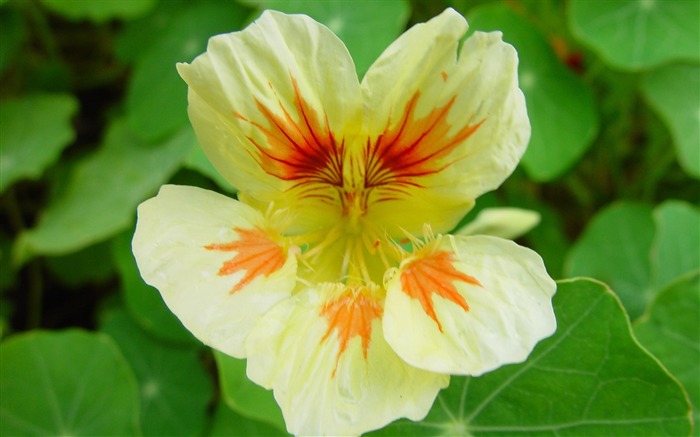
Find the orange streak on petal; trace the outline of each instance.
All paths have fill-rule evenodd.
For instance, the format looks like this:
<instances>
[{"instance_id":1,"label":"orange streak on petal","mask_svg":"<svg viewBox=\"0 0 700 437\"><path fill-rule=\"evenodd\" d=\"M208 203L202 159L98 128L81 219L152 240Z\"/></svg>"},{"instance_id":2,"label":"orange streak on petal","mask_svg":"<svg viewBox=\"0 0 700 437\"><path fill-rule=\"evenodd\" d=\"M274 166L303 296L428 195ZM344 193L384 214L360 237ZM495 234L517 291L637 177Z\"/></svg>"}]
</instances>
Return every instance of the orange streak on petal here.
<instances>
[{"instance_id":1,"label":"orange streak on petal","mask_svg":"<svg viewBox=\"0 0 700 437\"><path fill-rule=\"evenodd\" d=\"M326 341L334 330L337 334L339 349L336 358L336 370L340 358L347 348L349 341L355 337L361 337L364 358L366 359L371 339L373 319L382 317L383 311L381 304L363 289L352 289L348 288L346 292L327 302L322 308L321 313L326 319L328 323L327 331L321 341ZM334 370L332 376L336 375Z\"/></svg>"},{"instance_id":2,"label":"orange streak on petal","mask_svg":"<svg viewBox=\"0 0 700 437\"><path fill-rule=\"evenodd\" d=\"M474 124L468 124L456 132L448 134L452 126L445 120L456 100L454 95L444 106L435 108L422 118L416 120L415 111L420 94L418 90L407 103L400 120L387 128L377 138L374 143L368 143L365 153L366 165L366 186L373 187L390 185L407 186L421 186L417 178L440 172L460 158L445 159L454 151L457 146L468 138L480 127L484 120ZM447 74L442 76L446 80Z\"/></svg>"},{"instance_id":3,"label":"orange streak on petal","mask_svg":"<svg viewBox=\"0 0 700 437\"><path fill-rule=\"evenodd\" d=\"M402 273L400 278L403 292L410 297L418 300L426 314L435 321L440 331L443 332L442 326L438 319L434 309L434 304L432 296L434 294L449 300L459 306L465 311L469 311L469 307L465 299L458 291L455 285L456 281L464 282L472 285L481 286L480 282L475 278L459 271L453 265L454 258L452 253L445 251L437 251L415 260L408 265Z\"/></svg>"},{"instance_id":4,"label":"orange streak on petal","mask_svg":"<svg viewBox=\"0 0 700 437\"><path fill-rule=\"evenodd\" d=\"M267 140L267 144L261 144L252 137L248 137L255 147L254 156L263 170L272 176L285 181L310 182L320 182L342 187L344 145L342 141L338 142L331 131L326 115L320 116L310 104L303 98L295 79L291 78L294 95L294 109L298 118L294 117L278 98L279 111L275 112L256 99L256 103L258 110L267 123L262 123L250 120L233 111L234 117L248 123L260 131Z\"/></svg>"},{"instance_id":5,"label":"orange streak on petal","mask_svg":"<svg viewBox=\"0 0 700 437\"><path fill-rule=\"evenodd\" d=\"M218 272L219 276L231 275L240 271L245 271L243 278L231 289L230 294L237 292L261 275L266 277L283 267L287 258L283 247L276 242L263 230L259 228L250 229L234 228L240 239L227 243L213 243L204 247L204 249L228 252L232 251L236 252L234 257L224 262Z\"/></svg>"}]
</instances>

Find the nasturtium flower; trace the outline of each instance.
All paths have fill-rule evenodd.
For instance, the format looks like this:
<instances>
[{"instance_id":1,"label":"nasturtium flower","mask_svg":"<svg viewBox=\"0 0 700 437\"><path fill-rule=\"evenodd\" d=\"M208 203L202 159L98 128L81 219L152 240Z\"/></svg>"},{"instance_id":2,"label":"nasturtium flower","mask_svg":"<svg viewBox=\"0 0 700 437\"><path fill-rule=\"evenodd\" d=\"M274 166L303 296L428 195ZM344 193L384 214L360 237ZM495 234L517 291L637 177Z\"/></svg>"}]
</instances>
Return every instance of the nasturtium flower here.
<instances>
[{"instance_id":1,"label":"nasturtium flower","mask_svg":"<svg viewBox=\"0 0 700 437\"><path fill-rule=\"evenodd\" d=\"M167 185L139 207L133 249L143 279L160 291L167 305L199 340L231 356L245 359L250 380L274 392L290 433L309 435L355 435L381 427L402 416L416 421L425 417L440 390L448 385L450 375L480 375L505 364L524 361L538 341L554 333L556 325L551 303L556 287L536 252L492 235L448 235L481 194L497 188L516 166L531 135L524 99L517 82L517 53L497 33L476 32L460 45L468 23L451 8L428 22L414 26L388 47L359 81L347 48L329 29L306 16L267 12L243 31L211 37L206 52L189 64L177 64L179 73L189 86L189 115L202 148L218 171L238 189L238 201L201 188Z\"/></svg>"}]
</instances>

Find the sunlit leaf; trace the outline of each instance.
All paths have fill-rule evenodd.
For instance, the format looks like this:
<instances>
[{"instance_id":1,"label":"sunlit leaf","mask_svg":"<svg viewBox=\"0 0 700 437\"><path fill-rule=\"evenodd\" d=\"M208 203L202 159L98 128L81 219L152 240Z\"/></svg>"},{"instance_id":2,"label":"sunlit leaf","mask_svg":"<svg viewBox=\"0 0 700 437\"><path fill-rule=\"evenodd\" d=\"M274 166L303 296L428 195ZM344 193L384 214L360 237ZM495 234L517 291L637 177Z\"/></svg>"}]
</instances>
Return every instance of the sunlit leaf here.
<instances>
[{"instance_id":1,"label":"sunlit leaf","mask_svg":"<svg viewBox=\"0 0 700 437\"><path fill-rule=\"evenodd\" d=\"M628 319L618 300L603 284L588 279L561 281L554 302L558 328L554 336L541 342L525 363L507 366L480 377L453 377L449 387L442 392L425 420L416 424L405 419L380 431L377 435L434 436L527 435L572 435L587 436L600 435L639 436L688 435L691 428L688 402L681 387L654 358L641 348L632 336Z\"/></svg>"},{"instance_id":2,"label":"sunlit leaf","mask_svg":"<svg viewBox=\"0 0 700 437\"><path fill-rule=\"evenodd\" d=\"M112 253L120 278L126 308L142 328L154 335L165 340L181 343L201 344L182 325L181 323L167 307L158 291L144 282L140 275L131 250L131 241L133 234L133 229L112 239Z\"/></svg>"},{"instance_id":3,"label":"sunlit leaf","mask_svg":"<svg viewBox=\"0 0 700 437\"><path fill-rule=\"evenodd\" d=\"M100 23L112 19L128 19L140 16L148 12L156 4L156 0L104 0L100 1L90 0L40 0L41 4L48 9L53 12L71 20L88 20Z\"/></svg>"},{"instance_id":4,"label":"sunlit leaf","mask_svg":"<svg viewBox=\"0 0 700 437\"><path fill-rule=\"evenodd\" d=\"M211 382L200 361L197 348L193 347L186 348L169 345L155 340L139 328L125 311L115 310L108 314L101 324L101 330L111 336L116 342L132 368L139 383L141 399L141 429L144 436L199 436L205 425L208 404L212 395Z\"/></svg>"},{"instance_id":5,"label":"sunlit leaf","mask_svg":"<svg viewBox=\"0 0 700 437\"><path fill-rule=\"evenodd\" d=\"M71 95L37 95L18 99L6 100L0 103L0 126L2 126L0 156L0 192L19 179L27 178L34 179L39 178L45 169L56 161L64 147L73 140L75 135L70 122L78 107L77 101Z\"/></svg>"},{"instance_id":6,"label":"sunlit leaf","mask_svg":"<svg viewBox=\"0 0 700 437\"><path fill-rule=\"evenodd\" d=\"M185 129L160 144L143 144L128 129L123 121L117 121L112 125L100 150L89 156L76 166L69 179L65 191L45 211L36 227L22 234L15 248L17 260L21 262L34 255L61 255L83 248L100 241L128 227L134 221L136 205L151 194L175 172L196 142L190 129Z\"/></svg>"},{"instance_id":7,"label":"sunlit leaf","mask_svg":"<svg viewBox=\"0 0 700 437\"><path fill-rule=\"evenodd\" d=\"M582 235L568 253L564 267L566 276L590 276L607 283L620 298L632 319L638 318L645 309L653 294L653 288L651 282L651 266L649 256L655 231L651 207L625 202L618 202L599 212L588 224Z\"/></svg>"},{"instance_id":8,"label":"sunlit leaf","mask_svg":"<svg viewBox=\"0 0 700 437\"><path fill-rule=\"evenodd\" d=\"M575 164L591 144L598 129L598 118L591 90L584 83L559 61L544 35L525 19L503 4L490 4L474 9L468 17L471 30L490 31L497 30L503 32L503 39L517 49L520 61L519 68L520 85L526 97L528 113L532 129L531 141L521 162L531 179L539 181L550 181L560 176Z\"/></svg>"},{"instance_id":9,"label":"sunlit leaf","mask_svg":"<svg viewBox=\"0 0 700 437\"><path fill-rule=\"evenodd\" d=\"M668 61L680 59L693 60L700 60L700 2L693 0L571 0L568 9L571 29L580 40L598 52L609 65L619 68L636 70L648 68Z\"/></svg>"},{"instance_id":10,"label":"sunlit leaf","mask_svg":"<svg viewBox=\"0 0 700 437\"><path fill-rule=\"evenodd\" d=\"M187 87L176 71L176 62L191 62L194 58L205 50L208 39L215 34L238 30L247 14L245 9L232 2L189 2L186 7L179 9L177 15L171 18L164 28L155 34L149 29L148 39L149 47L143 50L134 67L134 73L127 92L126 101L128 123L135 133L145 139L152 140L159 138L187 124Z\"/></svg>"},{"instance_id":11,"label":"sunlit leaf","mask_svg":"<svg viewBox=\"0 0 700 437\"><path fill-rule=\"evenodd\" d=\"M696 428L700 420L700 330L698 324L700 320L700 273L696 271L676 281L657 295L651 304L648 311L635 327L634 331L639 341L663 363L668 369L684 386L694 407L695 435L700 435L700 429Z\"/></svg>"},{"instance_id":12,"label":"sunlit leaf","mask_svg":"<svg viewBox=\"0 0 700 437\"><path fill-rule=\"evenodd\" d=\"M700 178L700 98L700 66L679 64L666 66L650 72L645 75L641 83L641 90L650 104L658 113L670 130L674 142L679 163L689 175Z\"/></svg>"},{"instance_id":13,"label":"sunlit leaf","mask_svg":"<svg viewBox=\"0 0 700 437\"><path fill-rule=\"evenodd\" d=\"M233 358L215 350L214 354L219 372L221 388L224 402L232 409L243 416L273 425L282 430L286 429L281 412L273 396L272 391L266 390L250 381L246 374L246 361Z\"/></svg>"},{"instance_id":14,"label":"sunlit leaf","mask_svg":"<svg viewBox=\"0 0 700 437\"><path fill-rule=\"evenodd\" d=\"M214 416L212 426L207 436L210 437L227 437L231 436L244 437L255 437L264 436L268 437L283 436L290 435L277 428L265 423L247 418L233 411L223 402L218 404Z\"/></svg>"},{"instance_id":15,"label":"sunlit leaf","mask_svg":"<svg viewBox=\"0 0 700 437\"><path fill-rule=\"evenodd\" d=\"M75 330L60 332L44 332L36 331L12 337L0 344L2 363L0 367L0 434L7 436L120 436L138 434L139 399L137 385L134 376L121 353L112 340L107 335Z\"/></svg>"},{"instance_id":16,"label":"sunlit leaf","mask_svg":"<svg viewBox=\"0 0 700 437\"><path fill-rule=\"evenodd\" d=\"M343 40L353 58L358 75L361 77L387 46L403 32L410 14L409 3L405 0L387 0L359 3L346 1L286 0L263 0L258 3L261 9L274 9L288 13L303 13L326 25Z\"/></svg>"}]
</instances>

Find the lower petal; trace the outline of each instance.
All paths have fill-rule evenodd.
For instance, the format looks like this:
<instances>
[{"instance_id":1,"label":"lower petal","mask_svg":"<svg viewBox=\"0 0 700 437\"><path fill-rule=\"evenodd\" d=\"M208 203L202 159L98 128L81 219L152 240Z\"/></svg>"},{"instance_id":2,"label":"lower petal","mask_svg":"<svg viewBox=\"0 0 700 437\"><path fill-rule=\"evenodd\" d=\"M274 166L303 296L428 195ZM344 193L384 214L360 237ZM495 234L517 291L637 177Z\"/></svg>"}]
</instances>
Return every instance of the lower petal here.
<instances>
[{"instance_id":1,"label":"lower petal","mask_svg":"<svg viewBox=\"0 0 700 437\"><path fill-rule=\"evenodd\" d=\"M140 272L145 281L159 290L165 302L187 329L203 342L223 352L238 358L245 358L244 342L252 326L263 314L280 301L290 296L296 281L296 258L267 226L263 215L247 205L213 192L193 187L163 186L158 195L139 206L137 224L132 247Z\"/></svg>"},{"instance_id":2,"label":"lower petal","mask_svg":"<svg viewBox=\"0 0 700 437\"><path fill-rule=\"evenodd\" d=\"M437 237L437 238L404 262L398 272L388 281L386 303L383 321L384 334L389 344L404 360L417 367L439 373L479 375L505 364L524 361L538 341L551 335L557 329L551 301L557 285L548 275L539 255L510 241L488 236L456 237Z\"/></svg>"},{"instance_id":3,"label":"lower petal","mask_svg":"<svg viewBox=\"0 0 700 437\"><path fill-rule=\"evenodd\" d=\"M289 432L298 435L357 435L381 427L401 417L419 421L427 414L439 390L448 384L449 376L416 369L400 359L384 340L381 325L381 297L365 287L351 288L341 284L325 284L317 288L310 288L279 304L263 317L254 328L247 341L248 375L253 381L267 388L272 388L284 415Z\"/></svg>"}]
</instances>

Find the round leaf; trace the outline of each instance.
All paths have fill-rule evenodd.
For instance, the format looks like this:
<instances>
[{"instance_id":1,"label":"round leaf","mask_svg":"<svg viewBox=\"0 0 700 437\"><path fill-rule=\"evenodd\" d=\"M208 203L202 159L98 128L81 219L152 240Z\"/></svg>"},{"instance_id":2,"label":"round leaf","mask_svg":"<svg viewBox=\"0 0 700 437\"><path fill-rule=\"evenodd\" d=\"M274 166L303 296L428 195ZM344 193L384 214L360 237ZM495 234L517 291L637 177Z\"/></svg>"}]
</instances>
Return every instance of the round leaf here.
<instances>
[{"instance_id":1,"label":"round leaf","mask_svg":"<svg viewBox=\"0 0 700 437\"><path fill-rule=\"evenodd\" d=\"M685 202L671 200L663 203L654 210L654 218L657 228L651 258L656 288L661 289L679 277L700 268L700 251L698 247L700 240L700 209Z\"/></svg>"},{"instance_id":2,"label":"round leaf","mask_svg":"<svg viewBox=\"0 0 700 437\"><path fill-rule=\"evenodd\" d=\"M607 283L619 296L632 319L641 316L652 296L652 291L649 254L655 233L651 207L625 202L618 202L599 212L592 220L567 255L565 263L565 276L589 276Z\"/></svg>"},{"instance_id":3,"label":"round leaf","mask_svg":"<svg viewBox=\"0 0 700 437\"><path fill-rule=\"evenodd\" d=\"M141 429L144 436L198 436L204 428L208 404L212 395L211 382L199 359L198 350L193 347L185 348L167 345L150 337L136 325L126 312L116 310L107 315L101 324L101 330L111 336L116 342L131 365L140 385L141 403Z\"/></svg>"},{"instance_id":4,"label":"round leaf","mask_svg":"<svg viewBox=\"0 0 700 437\"><path fill-rule=\"evenodd\" d=\"M685 276L660 292L651 304L648 312L635 327L635 333L640 342L662 362L669 370L684 386L694 407L694 415L696 428L700 420L700 347L700 330L697 325L700 318L700 273L697 271Z\"/></svg>"},{"instance_id":5,"label":"round leaf","mask_svg":"<svg viewBox=\"0 0 700 437\"><path fill-rule=\"evenodd\" d=\"M680 165L689 175L700 178L700 98L700 65L678 65L666 66L646 74L641 83L641 89L646 99L665 122L671 133Z\"/></svg>"},{"instance_id":6,"label":"round leaf","mask_svg":"<svg viewBox=\"0 0 700 437\"><path fill-rule=\"evenodd\" d=\"M681 59L700 60L700 2L693 0L572 0L569 5L569 16L571 28L581 41L599 53L609 65L623 69L636 70L645 69L668 61Z\"/></svg>"},{"instance_id":7,"label":"round leaf","mask_svg":"<svg viewBox=\"0 0 700 437\"><path fill-rule=\"evenodd\" d=\"M208 437L222 437L237 436L241 437L246 436L254 437L263 436L269 437L280 436L289 436L286 432L262 422L253 420L240 415L232 410L223 402L218 404L214 414L213 423L208 435Z\"/></svg>"},{"instance_id":8,"label":"round leaf","mask_svg":"<svg viewBox=\"0 0 700 437\"><path fill-rule=\"evenodd\" d=\"M71 123L71 119L78 108L78 102L71 95L37 95L18 99L6 100L0 104L0 124L2 128L2 146L0 150L0 192L4 191L11 183L23 178L38 179L47 167L57 160L61 152L75 137Z\"/></svg>"},{"instance_id":9,"label":"round leaf","mask_svg":"<svg viewBox=\"0 0 700 437\"><path fill-rule=\"evenodd\" d=\"M468 436L491 435L626 435L643 436L688 435L692 426L687 398L676 380L650 355L633 338L627 317L617 298L602 284L588 279L561 281L553 302L559 326L554 336L541 342L525 363L506 366L480 377L453 377L449 387L440 394L433 408L423 422L415 423L403 420L380 431L378 435L461 435Z\"/></svg>"},{"instance_id":10,"label":"round leaf","mask_svg":"<svg viewBox=\"0 0 700 437\"><path fill-rule=\"evenodd\" d=\"M219 372L220 382L222 390L223 398L229 408L246 417L273 425L282 430L286 429L284 419L271 391L265 389L255 384L247 378L245 360L236 359L219 352L215 351L214 354Z\"/></svg>"},{"instance_id":11,"label":"round leaf","mask_svg":"<svg viewBox=\"0 0 700 437\"><path fill-rule=\"evenodd\" d=\"M0 345L2 364L0 368L0 435L40 436L121 436L138 434L138 419L139 403L137 387L133 374L116 346L108 336L76 330L60 332L33 332L12 337Z\"/></svg>"}]
</instances>

